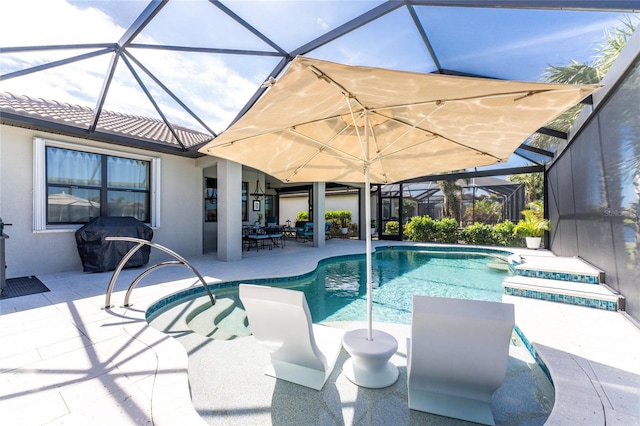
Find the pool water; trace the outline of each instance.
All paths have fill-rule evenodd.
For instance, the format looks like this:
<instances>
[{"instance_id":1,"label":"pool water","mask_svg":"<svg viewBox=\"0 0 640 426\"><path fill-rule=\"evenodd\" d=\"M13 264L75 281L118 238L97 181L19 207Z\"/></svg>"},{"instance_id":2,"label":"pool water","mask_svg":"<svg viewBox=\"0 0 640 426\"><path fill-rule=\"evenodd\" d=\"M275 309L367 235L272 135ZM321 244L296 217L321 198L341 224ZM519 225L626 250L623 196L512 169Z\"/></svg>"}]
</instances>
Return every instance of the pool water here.
<instances>
[{"instance_id":1,"label":"pool water","mask_svg":"<svg viewBox=\"0 0 640 426\"><path fill-rule=\"evenodd\" d=\"M501 301L503 281L509 274L505 257L476 253L464 253L436 252L398 249L377 251L372 255L372 283L373 321L410 324L413 295L420 295L493 301ZM314 322L329 321L366 321L366 264L364 255L333 258L322 261L314 273L295 279L287 278L249 281L255 283L289 288L304 291ZM237 286L214 291L217 297L232 297L237 295Z\"/></svg>"},{"instance_id":2,"label":"pool water","mask_svg":"<svg viewBox=\"0 0 640 426\"><path fill-rule=\"evenodd\" d=\"M501 301L503 279L510 274L504 256L467 252L439 252L397 249L376 251L372 257L372 319L376 322L410 324L413 295L420 295L493 301ZM367 321L366 296L366 263L364 255L356 255L323 260L314 272L300 277L244 281L250 283L284 287L304 292L314 322ZM238 297L238 283L230 283L214 290L217 300L216 306L211 307L207 300L191 312L187 319L190 328L199 334L218 339L234 338L251 334L243 307Z\"/></svg>"},{"instance_id":3,"label":"pool water","mask_svg":"<svg viewBox=\"0 0 640 426\"><path fill-rule=\"evenodd\" d=\"M493 301L501 301L503 280L510 274L507 270L495 268L497 257L474 253L437 253L412 250L388 250L375 253L372 257L373 321L410 324L413 295L420 295ZM333 260L319 266L317 273L306 282L301 284L299 289L305 292L312 316L315 321L366 321L366 265L363 257L349 260Z\"/></svg>"}]
</instances>

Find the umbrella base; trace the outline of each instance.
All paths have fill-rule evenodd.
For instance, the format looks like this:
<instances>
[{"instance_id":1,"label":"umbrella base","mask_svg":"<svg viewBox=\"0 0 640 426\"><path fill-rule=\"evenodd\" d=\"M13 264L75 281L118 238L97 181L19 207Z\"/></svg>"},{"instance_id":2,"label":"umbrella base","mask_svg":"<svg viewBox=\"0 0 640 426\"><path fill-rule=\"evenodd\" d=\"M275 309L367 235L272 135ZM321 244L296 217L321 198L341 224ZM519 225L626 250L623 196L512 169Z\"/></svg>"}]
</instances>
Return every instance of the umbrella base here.
<instances>
[{"instance_id":1,"label":"umbrella base","mask_svg":"<svg viewBox=\"0 0 640 426\"><path fill-rule=\"evenodd\" d=\"M396 353L398 346L396 339L388 333L378 330L372 330L373 340L367 340L367 329L359 329L346 332L343 341L344 349L352 356L343 364L343 372L350 381L359 386L369 388L383 388L391 385L397 381L399 373L397 367L388 360Z\"/></svg>"}]
</instances>

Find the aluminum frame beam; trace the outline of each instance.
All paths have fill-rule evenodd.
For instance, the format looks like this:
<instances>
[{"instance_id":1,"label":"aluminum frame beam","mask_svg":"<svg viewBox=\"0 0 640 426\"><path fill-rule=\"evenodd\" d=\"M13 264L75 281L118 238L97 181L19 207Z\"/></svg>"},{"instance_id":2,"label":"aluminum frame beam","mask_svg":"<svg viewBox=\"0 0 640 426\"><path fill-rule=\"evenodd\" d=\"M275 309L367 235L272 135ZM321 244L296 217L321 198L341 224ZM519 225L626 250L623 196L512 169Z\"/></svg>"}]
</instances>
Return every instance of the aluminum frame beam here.
<instances>
[{"instance_id":1,"label":"aluminum frame beam","mask_svg":"<svg viewBox=\"0 0 640 426\"><path fill-rule=\"evenodd\" d=\"M442 68L436 52L428 37L427 32L415 9L426 6L447 7L533 9L619 12L640 12L640 0L634 0L483 0L390 0L383 3L307 43L289 52L252 26L219 0L209 0L209 2L273 49L273 51L247 50L199 47L175 46L159 46L133 43L134 40L170 0L150 0L144 10L121 36L117 43L102 43L59 45L23 46L0 48L0 53L9 53L69 49L100 49L95 51L40 65L31 68L0 75L0 81L29 74L104 54L114 54L103 81L103 86L96 103L92 125L88 129L89 133L95 133L105 100L120 56L131 60L161 87L178 104L215 137L216 135L193 111L135 59L127 50L131 48L142 49L158 49L189 52L254 56L281 57L280 61L272 70L271 76L277 77L295 56L308 53L405 6L438 73L452 75L470 75L458 71ZM266 88L260 87L239 112L231 124L248 111L263 94ZM566 133L542 127L538 132L563 139L567 138ZM197 149L203 144L198 144L185 149L182 154L191 157L199 156ZM23 125L42 125L37 118L23 116ZM522 144L521 149L550 157L554 156L546 151L535 151L530 147ZM147 96L151 96L131 66L127 64L134 77L138 82ZM127 146L136 146L134 138L119 137L130 142ZM163 120L167 121L157 104L151 100ZM149 143L141 140L139 147L146 147ZM486 76L473 75L477 77L491 78Z\"/></svg>"},{"instance_id":2,"label":"aluminum frame beam","mask_svg":"<svg viewBox=\"0 0 640 426\"><path fill-rule=\"evenodd\" d=\"M116 49L103 83L102 89L98 97L94 111L94 116L93 121L89 129L89 133L94 133L96 129L108 91L116 69L119 57L122 53L124 49L151 21L163 7L167 4L168 0L151 0L149 4L121 37L117 43L118 47Z\"/></svg>"},{"instance_id":3,"label":"aluminum frame beam","mask_svg":"<svg viewBox=\"0 0 640 426\"><path fill-rule=\"evenodd\" d=\"M505 176L507 175L543 172L545 168L544 165L536 165L534 166L528 166L499 169L463 172L437 175L429 175L399 182L403 184L433 181L454 180L471 178L476 177Z\"/></svg>"},{"instance_id":4,"label":"aluminum frame beam","mask_svg":"<svg viewBox=\"0 0 640 426\"><path fill-rule=\"evenodd\" d=\"M569 10L583 11L587 10L600 11L640 12L640 3L636 0L529 0L525 1L519 0L419 0L407 0L408 4L420 6L472 7L528 9Z\"/></svg>"}]
</instances>

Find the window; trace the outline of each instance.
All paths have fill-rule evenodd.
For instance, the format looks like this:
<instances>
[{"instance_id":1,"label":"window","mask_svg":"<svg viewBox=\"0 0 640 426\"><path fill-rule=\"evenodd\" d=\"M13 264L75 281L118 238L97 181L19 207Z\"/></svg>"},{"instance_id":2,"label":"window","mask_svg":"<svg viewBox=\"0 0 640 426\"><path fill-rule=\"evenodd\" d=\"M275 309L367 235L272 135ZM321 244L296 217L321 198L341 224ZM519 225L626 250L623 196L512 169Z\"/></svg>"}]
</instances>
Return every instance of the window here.
<instances>
[{"instance_id":1,"label":"window","mask_svg":"<svg viewBox=\"0 0 640 426\"><path fill-rule=\"evenodd\" d=\"M204 196L205 202L205 222L217 222L218 192L217 183L217 179L213 178L205 178L205 192ZM248 208L247 206L248 182L242 182L242 193L241 197L242 207L242 221L248 221Z\"/></svg>"},{"instance_id":2,"label":"window","mask_svg":"<svg viewBox=\"0 0 640 426\"><path fill-rule=\"evenodd\" d=\"M34 194L34 230L44 230L51 226L83 224L98 216L132 216L143 222L158 226L158 215L153 213L159 202L154 183L158 181L159 172L160 160L149 157L79 146L34 138L34 155L35 159L34 174L35 189Z\"/></svg>"},{"instance_id":3,"label":"window","mask_svg":"<svg viewBox=\"0 0 640 426\"><path fill-rule=\"evenodd\" d=\"M265 214L265 218L269 217L270 216L276 216L276 213L274 207L274 196L272 195L265 195L264 200Z\"/></svg>"},{"instance_id":4,"label":"window","mask_svg":"<svg viewBox=\"0 0 640 426\"><path fill-rule=\"evenodd\" d=\"M205 222L217 222L218 189L217 188L217 179L213 178L205 178Z\"/></svg>"},{"instance_id":5,"label":"window","mask_svg":"<svg viewBox=\"0 0 640 426\"><path fill-rule=\"evenodd\" d=\"M248 222L248 182L242 182L242 193L241 197L242 203L242 220L246 222L247 220Z\"/></svg>"}]
</instances>

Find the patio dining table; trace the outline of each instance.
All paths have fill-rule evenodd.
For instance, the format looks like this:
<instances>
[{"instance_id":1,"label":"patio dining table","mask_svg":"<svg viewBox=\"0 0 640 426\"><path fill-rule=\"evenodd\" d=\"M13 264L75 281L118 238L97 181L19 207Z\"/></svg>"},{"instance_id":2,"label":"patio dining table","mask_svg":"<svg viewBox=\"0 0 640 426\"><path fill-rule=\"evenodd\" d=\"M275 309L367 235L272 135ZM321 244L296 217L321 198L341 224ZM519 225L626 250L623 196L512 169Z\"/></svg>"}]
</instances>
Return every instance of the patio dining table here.
<instances>
[{"instance_id":1,"label":"patio dining table","mask_svg":"<svg viewBox=\"0 0 640 426\"><path fill-rule=\"evenodd\" d=\"M267 244L270 251L273 246L285 248L285 241L284 234L280 226L257 227L253 226L251 227L243 227L243 238L245 238L247 243L247 251L249 251L254 244L257 252L261 245L263 249ZM279 239L280 245L278 242Z\"/></svg>"}]
</instances>

